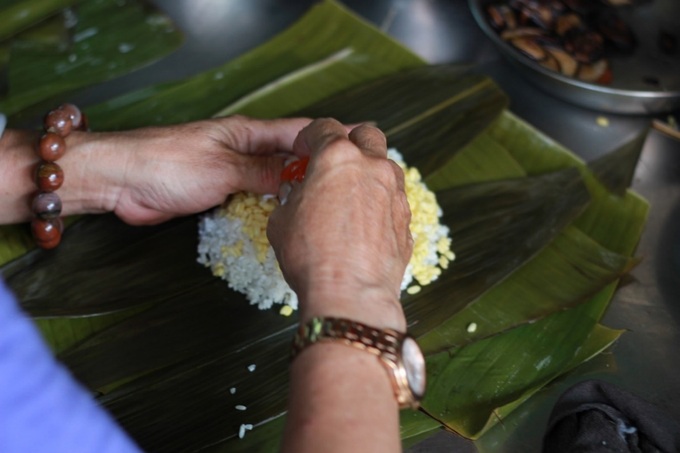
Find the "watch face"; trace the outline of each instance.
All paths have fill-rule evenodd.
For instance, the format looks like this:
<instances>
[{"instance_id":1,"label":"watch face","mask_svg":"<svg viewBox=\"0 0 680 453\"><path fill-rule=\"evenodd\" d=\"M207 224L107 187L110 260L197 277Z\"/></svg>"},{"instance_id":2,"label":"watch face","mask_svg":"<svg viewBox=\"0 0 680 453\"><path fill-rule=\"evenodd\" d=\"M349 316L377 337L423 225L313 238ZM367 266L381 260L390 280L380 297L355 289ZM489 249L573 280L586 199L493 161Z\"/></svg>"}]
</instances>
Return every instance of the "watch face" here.
<instances>
[{"instance_id":1,"label":"watch face","mask_svg":"<svg viewBox=\"0 0 680 453\"><path fill-rule=\"evenodd\" d=\"M402 358L406 373L409 386L415 397L419 399L425 394L426 380L425 362L424 357L419 347L414 339L410 337L405 337L402 348Z\"/></svg>"}]
</instances>

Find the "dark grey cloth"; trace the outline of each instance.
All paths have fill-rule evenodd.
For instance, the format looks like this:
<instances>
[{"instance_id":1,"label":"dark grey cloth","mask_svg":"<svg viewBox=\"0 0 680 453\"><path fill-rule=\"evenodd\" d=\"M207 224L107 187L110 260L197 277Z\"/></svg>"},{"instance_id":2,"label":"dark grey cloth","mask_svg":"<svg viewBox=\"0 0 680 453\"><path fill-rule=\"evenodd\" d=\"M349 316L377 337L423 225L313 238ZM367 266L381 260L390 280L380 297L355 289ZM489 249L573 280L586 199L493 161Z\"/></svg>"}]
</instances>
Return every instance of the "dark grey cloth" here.
<instances>
[{"instance_id":1,"label":"dark grey cloth","mask_svg":"<svg viewBox=\"0 0 680 453\"><path fill-rule=\"evenodd\" d=\"M597 453L614 452L649 453L653 452L680 453L680 425L661 410L644 400L607 382L590 380L575 385L564 392L555 405L551 414L544 439L543 453Z\"/></svg>"}]
</instances>

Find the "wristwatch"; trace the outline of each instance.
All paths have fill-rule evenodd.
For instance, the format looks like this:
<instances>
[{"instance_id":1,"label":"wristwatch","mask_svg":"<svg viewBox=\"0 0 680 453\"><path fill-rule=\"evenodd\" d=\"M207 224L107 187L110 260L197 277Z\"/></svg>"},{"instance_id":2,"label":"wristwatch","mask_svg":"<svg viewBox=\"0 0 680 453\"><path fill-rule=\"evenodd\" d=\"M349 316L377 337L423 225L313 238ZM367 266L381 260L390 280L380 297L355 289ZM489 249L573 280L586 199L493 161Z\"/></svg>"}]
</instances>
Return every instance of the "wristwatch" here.
<instances>
[{"instance_id":1,"label":"wristwatch","mask_svg":"<svg viewBox=\"0 0 680 453\"><path fill-rule=\"evenodd\" d=\"M426 381L425 360L422 352L414 338L407 334L391 329L379 329L347 319L330 317L324 318L316 317L299 326L293 340L291 359L295 358L304 348L319 342L336 342L364 350L377 356L383 364L388 372L400 408L417 408L425 393Z\"/></svg>"}]
</instances>

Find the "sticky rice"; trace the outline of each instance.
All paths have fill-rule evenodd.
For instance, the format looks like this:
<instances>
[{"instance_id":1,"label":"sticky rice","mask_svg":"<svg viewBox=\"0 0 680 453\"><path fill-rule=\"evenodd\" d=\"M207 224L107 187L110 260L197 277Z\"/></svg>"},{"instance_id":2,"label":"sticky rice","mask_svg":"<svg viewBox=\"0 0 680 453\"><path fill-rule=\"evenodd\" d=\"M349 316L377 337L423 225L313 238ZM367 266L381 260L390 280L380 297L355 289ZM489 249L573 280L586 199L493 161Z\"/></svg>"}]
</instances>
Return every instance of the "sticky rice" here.
<instances>
[{"instance_id":1,"label":"sticky rice","mask_svg":"<svg viewBox=\"0 0 680 453\"><path fill-rule=\"evenodd\" d=\"M298 298L285 281L276 260L274 252L266 237L266 228L269 215L279 204L274 196L239 193L232 196L222 205L201 217L199 224L198 262L208 267L215 276L225 280L230 288L244 294L250 302L262 309L269 309L275 304L281 304L281 314L288 315L298 307ZM452 253L448 227L440 223L442 212L436 200L435 194L426 187L417 169L406 166L401 155L395 149L390 149L387 156L399 164L405 175L405 188L412 215L410 228L414 241L414 251L402 281L402 289L411 294L419 292L422 287L434 281L456 256Z\"/></svg>"}]
</instances>

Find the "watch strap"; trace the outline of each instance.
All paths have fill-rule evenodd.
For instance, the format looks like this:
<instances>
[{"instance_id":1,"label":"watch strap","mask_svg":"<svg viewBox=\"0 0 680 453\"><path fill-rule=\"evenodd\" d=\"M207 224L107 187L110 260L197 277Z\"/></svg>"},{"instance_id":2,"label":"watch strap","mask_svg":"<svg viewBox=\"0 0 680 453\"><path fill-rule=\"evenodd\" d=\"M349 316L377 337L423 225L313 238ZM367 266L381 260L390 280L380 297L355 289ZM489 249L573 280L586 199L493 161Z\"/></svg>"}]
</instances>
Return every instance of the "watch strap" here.
<instances>
[{"instance_id":1,"label":"watch strap","mask_svg":"<svg viewBox=\"0 0 680 453\"><path fill-rule=\"evenodd\" d=\"M392 329L378 329L358 322L343 318L327 317L316 317L300 325L294 337L291 352L291 359L295 358L304 348L319 342L333 342L348 345L373 354L385 360L395 362L399 360L401 341L407 335Z\"/></svg>"},{"instance_id":2,"label":"watch strap","mask_svg":"<svg viewBox=\"0 0 680 453\"><path fill-rule=\"evenodd\" d=\"M316 343L329 342L342 344L366 351L376 356L388 372L389 377L398 403L400 408L418 408L422 394L416 395L412 390L408 381L408 373L405 367L402 356L402 348L408 339L413 340L406 333L402 333L392 329L380 329L347 319L329 317L327 318L312 318L307 322L300 325L294 337L291 352L291 360L307 347Z\"/></svg>"}]
</instances>

